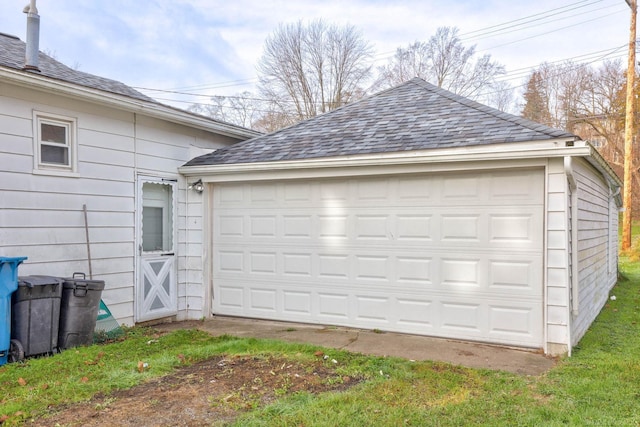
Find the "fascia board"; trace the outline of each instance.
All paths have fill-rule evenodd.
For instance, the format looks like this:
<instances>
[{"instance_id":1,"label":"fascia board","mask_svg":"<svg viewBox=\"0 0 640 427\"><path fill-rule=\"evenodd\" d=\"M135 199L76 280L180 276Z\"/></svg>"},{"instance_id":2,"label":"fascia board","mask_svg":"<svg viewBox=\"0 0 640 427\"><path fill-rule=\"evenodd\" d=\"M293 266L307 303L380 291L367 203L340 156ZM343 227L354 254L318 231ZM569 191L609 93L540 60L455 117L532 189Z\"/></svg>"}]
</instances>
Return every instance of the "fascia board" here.
<instances>
[{"instance_id":1,"label":"fascia board","mask_svg":"<svg viewBox=\"0 0 640 427\"><path fill-rule=\"evenodd\" d=\"M502 167L509 167L508 161L532 161L538 165L541 159L570 156L589 156L591 147L584 145L567 147L558 145L557 139L554 143L535 144L538 148L530 146L515 150L514 145L520 146L524 144L513 144L510 150L497 150L495 146L473 147L464 147L456 149L436 150L426 150L407 152L357 156L256 163L230 164L195 166L183 166L178 169L184 176L198 176L205 182L246 181L250 180L324 177L350 176L380 173L391 173L407 171L407 167L413 165L424 171L424 166L429 165L431 170L459 169L455 164L465 165L474 162L491 162Z\"/></svg>"},{"instance_id":2,"label":"fascia board","mask_svg":"<svg viewBox=\"0 0 640 427\"><path fill-rule=\"evenodd\" d=\"M50 93L78 99L152 117L202 130L236 138L249 139L261 135L261 133L221 122L214 122L206 118L197 116L159 104L149 102L87 87L30 73L29 74L6 68L0 68L0 81Z\"/></svg>"}]
</instances>

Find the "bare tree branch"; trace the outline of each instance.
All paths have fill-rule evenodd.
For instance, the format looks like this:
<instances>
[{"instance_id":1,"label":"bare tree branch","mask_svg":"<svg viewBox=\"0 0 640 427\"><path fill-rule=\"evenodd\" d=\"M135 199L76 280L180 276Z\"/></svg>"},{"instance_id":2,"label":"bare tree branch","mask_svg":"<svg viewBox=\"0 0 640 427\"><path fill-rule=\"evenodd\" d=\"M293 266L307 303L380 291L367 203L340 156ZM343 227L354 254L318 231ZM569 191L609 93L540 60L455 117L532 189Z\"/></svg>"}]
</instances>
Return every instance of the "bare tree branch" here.
<instances>
[{"instance_id":1,"label":"bare tree branch","mask_svg":"<svg viewBox=\"0 0 640 427\"><path fill-rule=\"evenodd\" d=\"M282 24L266 40L263 54L258 64L259 80L259 90L264 97L272 101L280 109L278 117L290 116L290 123L312 117L318 114L327 112L356 99L364 93L363 84L369 76L371 67L366 63L373 53L370 45L363 40L359 32L352 26L341 27L327 24L320 19L305 25L300 21L294 24Z\"/></svg>"},{"instance_id":2,"label":"bare tree branch","mask_svg":"<svg viewBox=\"0 0 640 427\"><path fill-rule=\"evenodd\" d=\"M475 46L465 47L458 36L458 28L442 27L437 29L436 33L426 42L417 41L405 48L398 48L394 56L387 65L379 68L379 75L375 88L385 88L394 86L415 77L420 77L438 86L463 96L478 100L486 92L495 91L499 86L496 81L496 77L505 73L504 66L492 60L490 55L485 55L474 61L475 51ZM500 89L505 89L503 84Z\"/></svg>"}]
</instances>

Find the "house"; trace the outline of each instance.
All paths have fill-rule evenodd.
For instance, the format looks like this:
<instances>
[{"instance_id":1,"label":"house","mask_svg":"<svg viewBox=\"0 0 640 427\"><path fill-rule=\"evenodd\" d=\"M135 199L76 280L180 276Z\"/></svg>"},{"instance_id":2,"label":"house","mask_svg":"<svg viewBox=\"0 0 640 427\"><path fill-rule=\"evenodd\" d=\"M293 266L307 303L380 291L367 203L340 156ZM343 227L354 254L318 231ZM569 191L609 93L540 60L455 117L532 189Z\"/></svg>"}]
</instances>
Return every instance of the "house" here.
<instances>
[{"instance_id":1,"label":"house","mask_svg":"<svg viewBox=\"0 0 640 427\"><path fill-rule=\"evenodd\" d=\"M203 238L205 313L346 326L478 341L543 350L547 354L570 353L604 305L617 277L617 236L620 180L590 144L574 135L492 109L417 79L277 132L235 144L191 160L178 170L190 180L204 181L202 220Z\"/></svg>"},{"instance_id":2,"label":"house","mask_svg":"<svg viewBox=\"0 0 640 427\"><path fill-rule=\"evenodd\" d=\"M102 297L114 316L123 323L130 324L168 317L182 319L203 317L202 284L202 196L188 189L189 185L177 168L194 157L257 135L253 131L193 114L161 104L122 83L71 69L13 36L0 33L0 252L1 256L27 256L28 260L20 266L19 275L47 275L67 277L81 271L106 284Z\"/></svg>"}]
</instances>

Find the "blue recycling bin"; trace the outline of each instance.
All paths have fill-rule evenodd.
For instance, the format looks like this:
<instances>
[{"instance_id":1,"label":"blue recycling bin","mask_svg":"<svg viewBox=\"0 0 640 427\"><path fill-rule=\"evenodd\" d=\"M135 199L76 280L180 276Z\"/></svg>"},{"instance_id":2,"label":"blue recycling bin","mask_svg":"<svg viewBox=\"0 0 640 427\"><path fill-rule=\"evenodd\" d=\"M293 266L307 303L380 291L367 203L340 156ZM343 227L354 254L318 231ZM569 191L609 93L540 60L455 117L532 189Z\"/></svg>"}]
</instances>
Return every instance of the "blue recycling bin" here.
<instances>
[{"instance_id":1,"label":"blue recycling bin","mask_svg":"<svg viewBox=\"0 0 640 427\"><path fill-rule=\"evenodd\" d=\"M18 286L18 266L28 257L0 257L0 365L7 364L10 347L11 333L11 296Z\"/></svg>"}]
</instances>

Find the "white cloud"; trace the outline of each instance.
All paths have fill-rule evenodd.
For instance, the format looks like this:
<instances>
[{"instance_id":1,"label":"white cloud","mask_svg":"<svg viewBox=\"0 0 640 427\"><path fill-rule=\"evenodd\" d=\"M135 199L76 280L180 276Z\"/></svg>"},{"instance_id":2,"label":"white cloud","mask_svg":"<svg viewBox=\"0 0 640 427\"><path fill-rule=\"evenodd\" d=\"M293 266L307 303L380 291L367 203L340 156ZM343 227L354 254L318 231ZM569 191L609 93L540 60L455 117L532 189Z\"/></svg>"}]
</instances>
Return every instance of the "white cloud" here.
<instances>
[{"instance_id":1,"label":"white cloud","mask_svg":"<svg viewBox=\"0 0 640 427\"><path fill-rule=\"evenodd\" d=\"M228 2L205 0L94 0L90 1L40 0L38 4L42 24L41 49L56 53L57 58L69 65L79 64L82 70L122 81L135 86L170 88L216 84L255 77L255 63L261 54L265 38L281 23L321 18L328 22L355 25L376 49L378 62L392 55L396 48L418 40L427 40L439 26L457 26L462 34L506 22L523 23L517 19L575 4L572 11L531 22L530 27L516 32L517 26L486 38L468 38L466 44L476 44L479 53L489 53L510 70L535 66L544 61L554 61L627 44L629 14L627 5L619 0L563 0L540 0L536 2L515 2L511 0L329 0L320 2L311 0L237 0ZM24 39L26 20L22 10L27 0L4 0L0 5L0 31L14 34ZM234 93L248 88L239 86L212 90L221 93ZM623 48L618 55L627 55Z\"/></svg>"}]
</instances>

